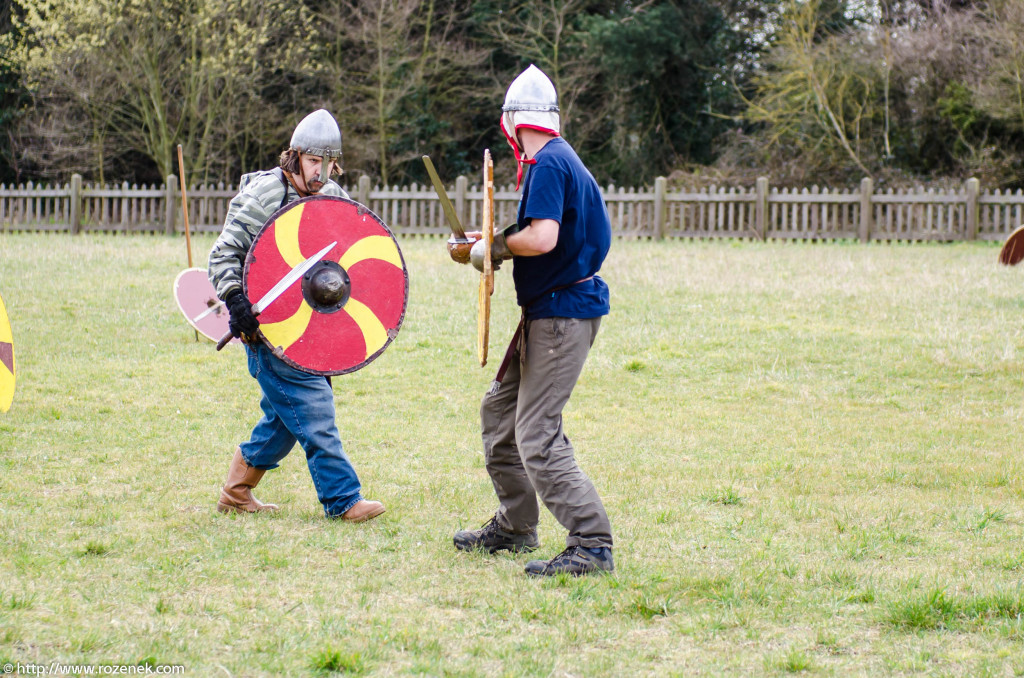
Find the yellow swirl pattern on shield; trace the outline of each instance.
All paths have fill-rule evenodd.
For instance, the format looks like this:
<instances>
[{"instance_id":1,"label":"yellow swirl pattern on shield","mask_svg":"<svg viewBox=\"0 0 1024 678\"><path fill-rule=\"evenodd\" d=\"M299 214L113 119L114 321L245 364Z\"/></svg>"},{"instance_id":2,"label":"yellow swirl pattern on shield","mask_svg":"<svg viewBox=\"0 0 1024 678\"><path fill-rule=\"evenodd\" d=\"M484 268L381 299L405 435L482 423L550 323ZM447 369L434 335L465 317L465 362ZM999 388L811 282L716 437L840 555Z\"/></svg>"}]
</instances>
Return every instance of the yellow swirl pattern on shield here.
<instances>
[{"instance_id":1,"label":"yellow swirl pattern on shield","mask_svg":"<svg viewBox=\"0 0 1024 678\"><path fill-rule=\"evenodd\" d=\"M354 243L346 252L338 263L347 270L360 261L371 258L383 260L399 268L403 267L397 247L392 239L386 236L367 236Z\"/></svg>"},{"instance_id":2,"label":"yellow swirl pattern on shield","mask_svg":"<svg viewBox=\"0 0 1024 678\"><path fill-rule=\"evenodd\" d=\"M2 298L0 298L0 350L6 360L0 360L0 412L7 412L12 405L15 386L16 367L13 343L13 335L8 316Z\"/></svg>"},{"instance_id":3,"label":"yellow swirl pattern on shield","mask_svg":"<svg viewBox=\"0 0 1024 678\"><path fill-rule=\"evenodd\" d=\"M380 259L397 267L402 268L401 257L396 245L389 236L368 236L356 242L349 248L338 263L347 270L357 263L366 259ZM388 339L387 330L373 312L363 304L350 297L343 310L348 312L363 333L367 359L386 344Z\"/></svg>"},{"instance_id":4,"label":"yellow swirl pattern on shield","mask_svg":"<svg viewBox=\"0 0 1024 678\"><path fill-rule=\"evenodd\" d=\"M366 347L366 357L370 356L386 344L388 337L385 327L369 308L357 300L350 298L344 307L343 311L348 313L358 325L363 334Z\"/></svg>"},{"instance_id":5,"label":"yellow swirl pattern on shield","mask_svg":"<svg viewBox=\"0 0 1024 678\"><path fill-rule=\"evenodd\" d=\"M298 236L300 223L306 205L300 205L288 211L276 220L274 225L275 231L275 243L280 254L286 263L293 268L299 265L306 259L300 249Z\"/></svg>"},{"instance_id":6,"label":"yellow swirl pattern on shield","mask_svg":"<svg viewBox=\"0 0 1024 678\"><path fill-rule=\"evenodd\" d=\"M397 246L389 236L367 236L352 244L338 262L346 270L363 260L370 259L380 259L401 269L402 261ZM354 298L350 298L341 312L347 312L362 332L366 349L365 358L369 357L385 346L388 340L387 329L368 307ZM313 309L303 300L295 314L280 322L260 325L261 330L270 342L285 351L303 335L313 314ZM293 266L305 260L298 248L298 218L289 220L281 229L283 219L279 219L275 226L275 240L286 262Z\"/></svg>"},{"instance_id":7,"label":"yellow swirl pattern on shield","mask_svg":"<svg viewBox=\"0 0 1024 678\"><path fill-rule=\"evenodd\" d=\"M274 323L261 324L260 329L270 342L284 350L288 348L303 335L313 314L313 310L304 299L295 313L287 319Z\"/></svg>"},{"instance_id":8,"label":"yellow swirl pattern on shield","mask_svg":"<svg viewBox=\"0 0 1024 678\"><path fill-rule=\"evenodd\" d=\"M274 234L276 247L284 261L293 268L305 261L299 245L299 228L305 205L300 205L280 216L274 223ZM312 316L313 309L303 300L297 310L291 317L276 323L261 324L260 329L266 338L276 346L286 349L302 336Z\"/></svg>"}]
</instances>

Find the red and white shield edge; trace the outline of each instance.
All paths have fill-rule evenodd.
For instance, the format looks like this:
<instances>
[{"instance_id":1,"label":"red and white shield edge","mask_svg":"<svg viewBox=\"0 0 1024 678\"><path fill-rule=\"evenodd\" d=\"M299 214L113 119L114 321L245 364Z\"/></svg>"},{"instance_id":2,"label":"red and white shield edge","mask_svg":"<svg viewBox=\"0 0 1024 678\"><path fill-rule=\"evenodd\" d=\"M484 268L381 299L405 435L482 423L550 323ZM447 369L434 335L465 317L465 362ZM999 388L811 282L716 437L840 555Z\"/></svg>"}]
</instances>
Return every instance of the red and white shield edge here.
<instances>
[{"instance_id":1,"label":"red and white shield edge","mask_svg":"<svg viewBox=\"0 0 1024 678\"><path fill-rule=\"evenodd\" d=\"M1007 238L1000 251L999 258L1000 263L1010 266L1014 266L1024 259L1024 225L1016 228Z\"/></svg>"},{"instance_id":2,"label":"red and white shield edge","mask_svg":"<svg viewBox=\"0 0 1024 678\"><path fill-rule=\"evenodd\" d=\"M206 269L198 268L188 268L179 273L174 282L174 295L178 306L189 325L205 337L215 342L228 332L229 312L221 300L217 297L215 289L208 276ZM232 343L240 343L240 339L232 337Z\"/></svg>"},{"instance_id":3,"label":"red and white shield edge","mask_svg":"<svg viewBox=\"0 0 1024 678\"><path fill-rule=\"evenodd\" d=\"M0 297L0 412L7 412L11 407L14 395L16 376L16 367L13 342L13 335L10 323L2 297Z\"/></svg>"},{"instance_id":4,"label":"red and white shield edge","mask_svg":"<svg viewBox=\"0 0 1024 678\"><path fill-rule=\"evenodd\" d=\"M291 270L332 242L338 242L321 260L338 263L350 279L350 297L338 311L320 312L307 303L299 281L292 285L259 315L261 339L284 362L302 371L326 376L346 374L360 369L378 357L393 341L403 323L408 297L408 272L395 236L380 218L363 205L352 200L333 196L311 196L292 203L275 213L257 235L247 256L243 276L244 293L254 304Z\"/></svg>"}]
</instances>

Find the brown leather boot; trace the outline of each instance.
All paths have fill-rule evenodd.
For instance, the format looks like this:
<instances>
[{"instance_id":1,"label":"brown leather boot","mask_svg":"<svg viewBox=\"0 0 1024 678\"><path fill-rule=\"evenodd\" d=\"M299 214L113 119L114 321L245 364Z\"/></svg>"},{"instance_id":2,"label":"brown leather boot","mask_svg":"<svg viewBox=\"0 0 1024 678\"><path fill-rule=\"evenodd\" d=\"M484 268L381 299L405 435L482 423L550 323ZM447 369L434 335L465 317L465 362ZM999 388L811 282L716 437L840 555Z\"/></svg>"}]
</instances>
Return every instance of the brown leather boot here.
<instances>
[{"instance_id":1,"label":"brown leather boot","mask_svg":"<svg viewBox=\"0 0 1024 678\"><path fill-rule=\"evenodd\" d=\"M381 502L361 499L340 517L342 520L356 523L366 521L378 516L385 512L385 507Z\"/></svg>"},{"instance_id":2,"label":"brown leather boot","mask_svg":"<svg viewBox=\"0 0 1024 678\"><path fill-rule=\"evenodd\" d=\"M217 506L217 510L223 513L248 513L272 511L277 511L279 507L273 504L264 504L253 496L251 490L257 486L266 470L257 469L249 465L241 455L240 448L236 448L229 470L226 482L222 490Z\"/></svg>"}]
</instances>

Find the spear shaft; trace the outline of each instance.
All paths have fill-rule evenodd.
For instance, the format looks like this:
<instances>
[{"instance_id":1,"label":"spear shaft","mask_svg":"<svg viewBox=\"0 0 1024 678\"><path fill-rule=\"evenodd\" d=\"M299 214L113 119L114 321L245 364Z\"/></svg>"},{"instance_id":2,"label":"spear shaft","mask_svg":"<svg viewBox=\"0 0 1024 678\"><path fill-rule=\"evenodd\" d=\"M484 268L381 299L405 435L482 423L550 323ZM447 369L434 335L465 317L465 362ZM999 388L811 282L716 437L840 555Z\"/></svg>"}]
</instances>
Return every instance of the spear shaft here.
<instances>
[{"instance_id":1,"label":"spear shaft","mask_svg":"<svg viewBox=\"0 0 1024 678\"><path fill-rule=\"evenodd\" d=\"M192 251L190 233L189 213L188 209L182 144L177 144L177 150L182 200L182 205L184 220L184 226L186 241L188 267L193 268ZM198 331L194 329L196 342L198 342Z\"/></svg>"}]
</instances>

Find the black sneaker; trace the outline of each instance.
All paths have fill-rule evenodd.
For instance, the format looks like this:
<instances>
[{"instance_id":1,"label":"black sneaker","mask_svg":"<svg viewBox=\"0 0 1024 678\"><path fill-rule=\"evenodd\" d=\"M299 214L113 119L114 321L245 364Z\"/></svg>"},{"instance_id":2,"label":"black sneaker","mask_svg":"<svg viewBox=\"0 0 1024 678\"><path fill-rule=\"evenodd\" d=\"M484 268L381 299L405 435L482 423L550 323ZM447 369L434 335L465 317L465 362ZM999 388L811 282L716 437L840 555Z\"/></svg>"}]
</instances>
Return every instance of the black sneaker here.
<instances>
[{"instance_id":1,"label":"black sneaker","mask_svg":"<svg viewBox=\"0 0 1024 678\"><path fill-rule=\"evenodd\" d=\"M600 548L601 554L596 554L590 549L580 546L570 546L549 561L536 560L528 562L524 570L528 575L537 576L552 576L562 573L579 576L595 572L610 572L614 570L614 563L611 548Z\"/></svg>"},{"instance_id":2,"label":"black sneaker","mask_svg":"<svg viewBox=\"0 0 1024 678\"><path fill-rule=\"evenodd\" d=\"M502 550L507 550L513 552L528 552L539 548L539 543L536 530L532 530L527 533L514 533L503 530L498 524L496 515L483 525L481 529L475 530L461 530L455 533L453 540L455 547L460 550L468 551L477 549L492 553Z\"/></svg>"}]
</instances>

